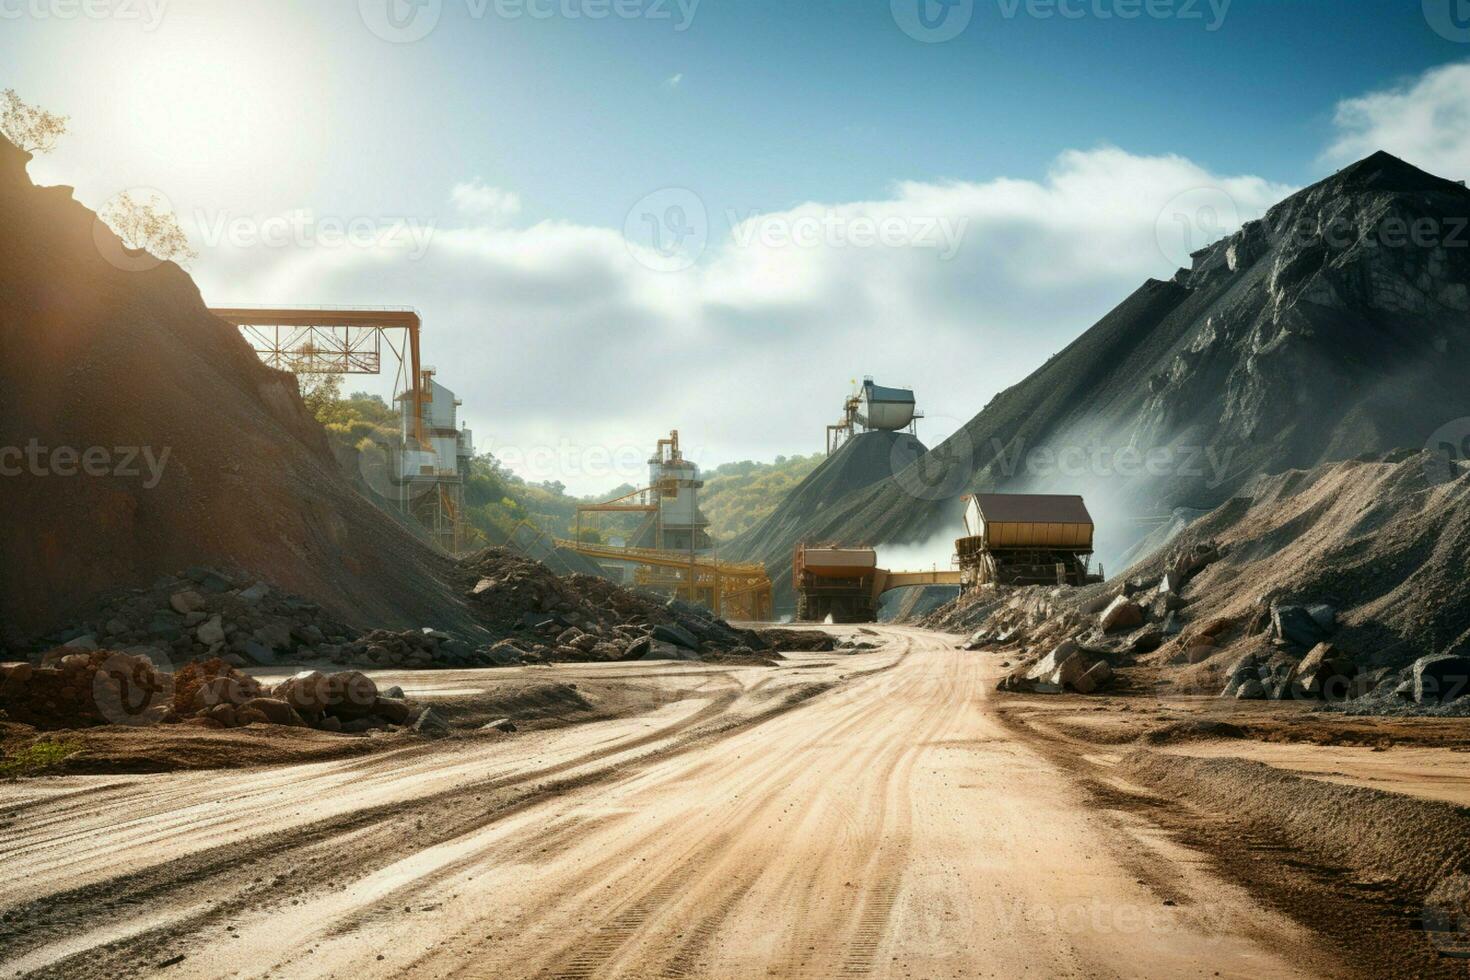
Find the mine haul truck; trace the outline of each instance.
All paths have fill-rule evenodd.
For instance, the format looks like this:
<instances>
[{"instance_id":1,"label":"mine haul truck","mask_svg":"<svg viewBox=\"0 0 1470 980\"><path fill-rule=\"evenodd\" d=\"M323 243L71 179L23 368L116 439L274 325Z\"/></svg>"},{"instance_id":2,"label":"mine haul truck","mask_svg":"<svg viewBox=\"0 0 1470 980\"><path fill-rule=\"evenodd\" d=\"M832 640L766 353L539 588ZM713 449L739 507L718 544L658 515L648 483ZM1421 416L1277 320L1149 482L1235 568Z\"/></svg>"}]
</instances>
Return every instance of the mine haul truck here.
<instances>
[{"instance_id":1,"label":"mine haul truck","mask_svg":"<svg viewBox=\"0 0 1470 980\"><path fill-rule=\"evenodd\" d=\"M812 547L797 545L793 565L793 584L797 599L796 620L821 623L830 616L833 623L853 623L876 621L875 583L878 575L876 550L869 548Z\"/></svg>"},{"instance_id":2,"label":"mine haul truck","mask_svg":"<svg viewBox=\"0 0 1470 980\"><path fill-rule=\"evenodd\" d=\"M956 554L961 573L961 591L991 583L1009 585L1082 585L1103 581L1102 575L1090 572L1089 564L1093 549L1094 525L1081 496L1071 495L1014 494L976 494L965 497L964 521L966 536L956 540Z\"/></svg>"}]
</instances>

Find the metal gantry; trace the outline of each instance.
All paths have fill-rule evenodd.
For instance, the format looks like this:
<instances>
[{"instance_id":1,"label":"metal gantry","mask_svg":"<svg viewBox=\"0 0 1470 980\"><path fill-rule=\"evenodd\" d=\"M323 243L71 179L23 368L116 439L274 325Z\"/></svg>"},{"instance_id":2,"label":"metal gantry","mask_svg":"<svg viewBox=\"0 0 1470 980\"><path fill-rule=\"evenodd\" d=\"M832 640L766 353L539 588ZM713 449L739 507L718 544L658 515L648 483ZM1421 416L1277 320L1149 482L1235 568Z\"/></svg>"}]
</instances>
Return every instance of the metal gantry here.
<instances>
[{"instance_id":1,"label":"metal gantry","mask_svg":"<svg viewBox=\"0 0 1470 980\"><path fill-rule=\"evenodd\" d=\"M427 395L420 354L421 316L409 307L372 307L348 308L278 307L232 307L210 308L212 314L239 329L252 348L269 366L296 373L381 374L383 345L396 357L395 397L399 390L411 391L413 435L420 445L424 444L423 408ZM394 344L395 335L401 334L401 347Z\"/></svg>"},{"instance_id":2,"label":"metal gantry","mask_svg":"<svg viewBox=\"0 0 1470 980\"><path fill-rule=\"evenodd\" d=\"M425 450L430 447L424 414L432 399L430 382L433 371L422 366L420 353L421 315L410 307L353 307L211 307L210 313L239 330L254 352L269 366L296 374L311 373L381 375L385 347L395 360L394 402L405 401L410 423L405 428L406 449ZM453 554L463 549L466 539L462 483L439 474L411 476L397 486L396 505L405 513L411 513L436 543Z\"/></svg>"}]
</instances>

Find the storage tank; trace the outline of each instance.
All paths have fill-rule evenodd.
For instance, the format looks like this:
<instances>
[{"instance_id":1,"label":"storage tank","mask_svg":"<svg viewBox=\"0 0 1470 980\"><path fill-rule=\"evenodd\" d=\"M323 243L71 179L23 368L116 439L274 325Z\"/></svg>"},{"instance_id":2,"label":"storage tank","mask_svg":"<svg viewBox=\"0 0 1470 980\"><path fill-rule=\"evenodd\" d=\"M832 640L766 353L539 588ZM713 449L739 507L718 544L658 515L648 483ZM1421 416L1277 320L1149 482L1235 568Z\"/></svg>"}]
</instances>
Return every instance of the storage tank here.
<instances>
[{"instance_id":1,"label":"storage tank","mask_svg":"<svg viewBox=\"0 0 1470 980\"><path fill-rule=\"evenodd\" d=\"M863 385L856 418L859 423L869 429L885 431L899 431L906 428L913 422L916 412L915 398L912 390L886 387L875 384L871 378L865 378Z\"/></svg>"}]
</instances>

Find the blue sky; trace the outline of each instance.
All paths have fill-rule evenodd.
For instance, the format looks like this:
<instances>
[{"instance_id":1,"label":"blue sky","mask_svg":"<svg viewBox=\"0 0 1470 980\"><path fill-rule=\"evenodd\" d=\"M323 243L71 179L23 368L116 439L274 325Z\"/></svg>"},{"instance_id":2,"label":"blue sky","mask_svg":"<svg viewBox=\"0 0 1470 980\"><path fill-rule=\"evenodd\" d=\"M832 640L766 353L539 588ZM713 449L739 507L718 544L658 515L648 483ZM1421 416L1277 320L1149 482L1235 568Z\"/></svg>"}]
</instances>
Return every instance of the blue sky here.
<instances>
[{"instance_id":1,"label":"blue sky","mask_svg":"<svg viewBox=\"0 0 1470 980\"><path fill-rule=\"evenodd\" d=\"M127 187L155 187L169 199L201 253L191 267L210 302L405 303L425 310L433 359L486 440L502 448L644 445L676 425L709 461L815 450L851 376L869 372L915 386L934 417L928 442L955 427L1152 275L1169 275L1180 255L1156 242L1156 218L1184 193L1227 194L1240 220L1369 148L1386 147L1452 177L1465 177L1470 36L1453 17L1464 0L1385 3L1131 0L1142 15L1124 20L1130 0L1068 0L1069 18L1039 0L974 0L969 25L950 41L924 44L899 28L921 0L683 0L523 0L553 14L532 17L518 1L424 0L396 12L434 28L421 40L394 44L369 29L396 0L226 3L221 0L94 0L98 17L72 16L71 0L0 0L0 83L73 118L64 146L31 167L37 181L68 183L92 207ZM929 248L731 243L732 225L754 213L781 219L888 215L921 229L934 219L963 221L963 250L952 256ZM434 231L421 249L376 240L340 248L309 231L272 246L218 229L301 213L388 228L405 221ZM668 215L668 187L704 209L708 244L683 268L653 268L638 250L639 214ZM749 387L756 402L741 415L652 377L636 392L623 379L653 363L669 377L703 375L711 388ZM561 462L524 471L591 491L621 475L558 472ZM638 16L588 17L617 3Z\"/></svg>"}]
</instances>

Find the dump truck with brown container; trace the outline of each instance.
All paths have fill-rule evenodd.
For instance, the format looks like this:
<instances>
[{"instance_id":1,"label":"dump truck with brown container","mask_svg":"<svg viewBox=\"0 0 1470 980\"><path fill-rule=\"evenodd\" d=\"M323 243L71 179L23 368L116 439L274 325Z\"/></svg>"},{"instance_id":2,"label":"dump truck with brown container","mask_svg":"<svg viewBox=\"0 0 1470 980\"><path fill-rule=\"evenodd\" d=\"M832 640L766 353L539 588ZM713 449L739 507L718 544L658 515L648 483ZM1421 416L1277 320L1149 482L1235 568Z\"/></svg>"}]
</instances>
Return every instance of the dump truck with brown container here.
<instances>
[{"instance_id":1,"label":"dump truck with brown container","mask_svg":"<svg viewBox=\"0 0 1470 980\"><path fill-rule=\"evenodd\" d=\"M793 582L797 599L796 620L822 622L830 616L833 623L858 623L876 621L875 583L879 574L876 551L872 548L846 548L798 545L793 559Z\"/></svg>"},{"instance_id":2,"label":"dump truck with brown container","mask_svg":"<svg viewBox=\"0 0 1470 980\"><path fill-rule=\"evenodd\" d=\"M956 554L961 573L961 590L989 584L1018 585L1082 585L1103 580L1089 568L1093 549L1094 524L1081 496L1071 495L1016 494L976 494L965 497L964 521L966 536L956 540Z\"/></svg>"}]
</instances>

